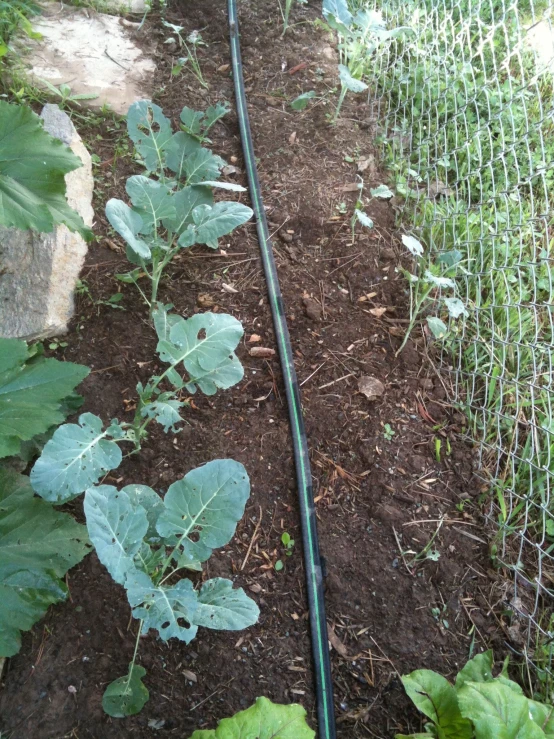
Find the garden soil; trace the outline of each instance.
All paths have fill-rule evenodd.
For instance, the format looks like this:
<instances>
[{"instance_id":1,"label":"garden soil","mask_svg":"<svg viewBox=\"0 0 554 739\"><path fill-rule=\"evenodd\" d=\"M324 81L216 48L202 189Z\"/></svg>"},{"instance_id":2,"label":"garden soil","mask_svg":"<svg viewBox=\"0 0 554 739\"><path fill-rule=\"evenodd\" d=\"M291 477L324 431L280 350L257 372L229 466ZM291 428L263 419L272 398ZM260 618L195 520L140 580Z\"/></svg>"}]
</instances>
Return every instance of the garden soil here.
<instances>
[{"instance_id":1,"label":"garden soil","mask_svg":"<svg viewBox=\"0 0 554 739\"><path fill-rule=\"evenodd\" d=\"M370 189L388 181L374 144L379 129L363 96L348 98L336 127L328 124L336 99L336 53L332 37L312 22L319 14L319 2L292 9L293 26L282 39L278 5L272 0L240 3L241 37L253 138L302 394L312 466L321 551L326 563L326 601L339 738L393 737L395 733L421 730L421 721L403 691L399 676L419 667L433 668L451 678L473 652L492 645L502 657L505 625L492 613L501 597L475 502L483 485L474 475L475 450L459 441L465 418L446 402L449 376L437 374L430 340L418 329L397 358L408 315L406 284L399 268L405 256L396 225L395 200L370 199ZM215 458L232 457L247 466L253 492L233 542L214 554L199 577L229 576L259 603L260 623L244 632L200 632L189 647L175 640L164 644L152 634L141 639L139 659L151 698L139 715L118 721L102 713L101 696L107 684L127 671L137 630L124 594L92 553L67 576L70 596L24 636L22 651L7 663L0 693L1 737L32 739L189 736L195 728L209 728L264 695L277 702L302 702L315 726L313 681L296 486L284 393L277 356L251 356L252 348L276 349L254 225L250 224L221 241L218 252L196 247L178 257L163 283L161 297L183 315L205 310L228 312L242 321L246 334L238 353L246 369L241 385L212 397L193 395L180 433L174 436L154 427L145 448L105 479L112 484L144 483L161 492L192 468ZM53 355L88 365L92 371L81 387L86 411L130 421L136 400L135 385L159 371L154 331L133 286L117 283L113 274L128 270L121 244L110 230L102 210L108 197L124 196L125 178L141 171L126 146L124 126L108 121L80 129L96 158L96 241L90 248L72 329ZM201 109L223 99L233 104L226 11L223 1L172 2L166 18L190 31L200 29L207 44L198 55L209 88L204 90L188 71L172 76L168 30L152 15L141 33L158 44L157 101L176 126L183 105ZM233 111L211 133L214 150L234 166L227 178L246 185L236 115ZM350 229L358 173L363 175L366 207L375 227ZM304 112L293 111L289 102L310 89L318 94ZM382 382L378 397L363 395L366 377ZM285 531L296 541L288 557L280 540ZM65 507L83 521L81 500ZM108 301L121 287L124 297L115 309Z\"/></svg>"}]
</instances>

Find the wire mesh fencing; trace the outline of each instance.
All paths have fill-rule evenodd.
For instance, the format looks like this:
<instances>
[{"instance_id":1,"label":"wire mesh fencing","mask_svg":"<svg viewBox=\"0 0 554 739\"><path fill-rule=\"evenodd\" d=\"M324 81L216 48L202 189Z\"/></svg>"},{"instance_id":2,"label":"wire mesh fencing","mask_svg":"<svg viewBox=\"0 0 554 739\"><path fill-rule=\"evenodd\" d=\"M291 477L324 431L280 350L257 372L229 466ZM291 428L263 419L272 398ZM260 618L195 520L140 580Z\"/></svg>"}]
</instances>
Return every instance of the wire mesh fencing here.
<instances>
[{"instance_id":1,"label":"wire mesh fencing","mask_svg":"<svg viewBox=\"0 0 554 739\"><path fill-rule=\"evenodd\" d=\"M511 642L538 667L538 676L547 680L554 635L554 463L553 381L554 251L554 1L519 0L377 0L366 41L365 75L386 161L394 176L396 191L403 196L401 223L425 248L424 260L439 273L447 255L456 255L455 284L464 312L457 319L446 313L435 290L434 307L449 325L442 352L443 365L452 372L453 399L466 408L469 437L479 443L479 466L491 492L488 517L499 532L492 556L513 574L505 603L513 613Z\"/></svg>"}]
</instances>

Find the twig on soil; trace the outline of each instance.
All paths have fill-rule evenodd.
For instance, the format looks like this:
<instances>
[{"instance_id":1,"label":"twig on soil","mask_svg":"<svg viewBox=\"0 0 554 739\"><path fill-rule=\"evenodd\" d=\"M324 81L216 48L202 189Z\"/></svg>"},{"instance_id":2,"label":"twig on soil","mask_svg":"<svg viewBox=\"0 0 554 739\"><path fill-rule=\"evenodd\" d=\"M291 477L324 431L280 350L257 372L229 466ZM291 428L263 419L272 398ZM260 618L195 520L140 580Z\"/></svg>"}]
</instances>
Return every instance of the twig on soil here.
<instances>
[{"instance_id":1,"label":"twig on soil","mask_svg":"<svg viewBox=\"0 0 554 739\"><path fill-rule=\"evenodd\" d=\"M225 684L219 687L204 699L189 709L191 711L193 711L208 700L221 691L229 686L235 679L234 677Z\"/></svg>"},{"instance_id":2,"label":"twig on soil","mask_svg":"<svg viewBox=\"0 0 554 739\"><path fill-rule=\"evenodd\" d=\"M315 374L319 372L319 370L330 360L326 360L304 380L300 383L300 387L301 387L312 378Z\"/></svg>"},{"instance_id":3,"label":"twig on soil","mask_svg":"<svg viewBox=\"0 0 554 739\"><path fill-rule=\"evenodd\" d=\"M245 557L240 568L241 572L243 570L248 560L254 543L257 537L257 534L261 524L263 513L261 505L259 508L260 510L259 518L257 523Z\"/></svg>"},{"instance_id":4,"label":"twig on soil","mask_svg":"<svg viewBox=\"0 0 554 739\"><path fill-rule=\"evenodd\" d=\"M319 390L326 388L335 384L341 381L354 376L354 373L350 373L346 375L330 382L318 387Z\"/></svg>"},{"instance_id":5,"label":"twig on soil","mask_svg":"<svg viewBox=\"0 0 554 739\"><path fill-rule=\"evenodd\" d=\"M415 572L411 570L404 555L403 549L402 549L398 534L397 534L396 530L393 525L392 529L394 534L394 535L399 551L401 558L406 569L411 576L415 576Z\"/></svg>"}]
</instances>

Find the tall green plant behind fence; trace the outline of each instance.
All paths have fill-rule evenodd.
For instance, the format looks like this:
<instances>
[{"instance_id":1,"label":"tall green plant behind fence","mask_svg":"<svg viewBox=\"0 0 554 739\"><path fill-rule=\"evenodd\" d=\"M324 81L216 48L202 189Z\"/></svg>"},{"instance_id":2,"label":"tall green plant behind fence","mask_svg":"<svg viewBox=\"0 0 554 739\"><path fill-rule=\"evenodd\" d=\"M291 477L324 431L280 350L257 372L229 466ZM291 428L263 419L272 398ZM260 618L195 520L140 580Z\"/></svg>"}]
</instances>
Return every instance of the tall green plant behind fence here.
<instances>
[{"instance_id":1,"label":"tall green plant behind fence","mask_svg":"<svg viewBox=\"0 0 554 739\"><path fill-rule=\"evenodd\" d=\"M429 264L441 264L441 254L458 252L457 293L468 313L455 321L435 304L449 331L443 343L443 365L451 370L453 399L464 407L469 418L468 435L479 443L479 469L490 484L489 518L500 534L494 556L513 573L513 584L505 594L506 606L514 613L514 642L521 652L543 665L554 635L554 621L548 615L554 605L554 384L553 379L554 245L554 3L525 0L380 0L372 4L350 3L350 11L372 13L371 28L363 51L352 48L348 64L369 84L375 122L398 193L404 197L401 216L402 227L422 242ZM545 636L538 651L536 634ZM358 13L358 22L367 24L367 18Z\"/></svg>"}]
</instances>

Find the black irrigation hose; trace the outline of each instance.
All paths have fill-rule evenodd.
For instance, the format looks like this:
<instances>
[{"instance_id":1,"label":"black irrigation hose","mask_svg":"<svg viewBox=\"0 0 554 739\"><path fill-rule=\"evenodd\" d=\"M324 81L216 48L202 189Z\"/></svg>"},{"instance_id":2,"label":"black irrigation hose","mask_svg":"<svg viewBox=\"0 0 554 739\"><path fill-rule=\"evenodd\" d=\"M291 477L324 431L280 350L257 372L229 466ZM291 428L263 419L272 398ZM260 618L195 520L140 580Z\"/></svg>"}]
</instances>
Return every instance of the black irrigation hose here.
<instances>
[{"instance_id":1,"label":"black irrigation hose","mask_svg":"<svg viewBox=\"0 0 554 739\"><path fill-rule=\"evenodd\" d=\"M300 392L294 365L289 333L260 188L255 159L245 95L238 23L235 0L228 0L228 10L231 44L232 69L242 145L264 269L288 404L298 487L311 633L311 640L314 665L318 723L320 739L335 739L336 735L332 682L323 589L323 576L319 548L308 448L302 413Z\"/></svg>"}]
</instances>

